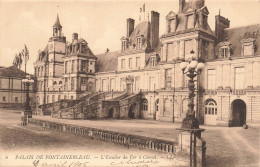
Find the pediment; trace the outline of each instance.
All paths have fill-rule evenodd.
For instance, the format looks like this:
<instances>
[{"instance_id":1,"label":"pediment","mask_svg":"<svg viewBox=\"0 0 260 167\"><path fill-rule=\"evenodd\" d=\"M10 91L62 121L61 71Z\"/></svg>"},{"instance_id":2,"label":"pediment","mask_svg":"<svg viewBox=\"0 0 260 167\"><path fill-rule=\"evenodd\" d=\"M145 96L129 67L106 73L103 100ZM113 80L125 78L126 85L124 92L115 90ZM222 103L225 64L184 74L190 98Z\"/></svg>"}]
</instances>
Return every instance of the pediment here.
<instances>
[{"instance_id":1,"label":"pediment","mask_svg":"<svg viewBox=\"0 0 260 167\"><path fill-rule=\"evenodd\" d=\"M218 47L230 47L231 45L232 44L228 41L223 41L225 42L220 42L218 45Z\"/></svg>"},{"instance_id":2,"label":"pediment","mask_svg":"<svg viewBox=\"0 0 260 167\"><path fill-rule=\"evenodd\" d=\"M246 39L242 39L240 42L243 44L248 43L252 43L256 40L253 38L248 38Z\"/></svg>"},{"instance_id":3,"label":"pediment","mask_svg":"<svg viewBox=\"0 0 260 167\"><path fill-rule=\"evenodd\" d=\"M176 18L177 15L175 15L177 14L172 11L171 10L167 16L166 15L166 20L168 20Z\"/></svg>"},{"instance_id":4,"label":"pediment","mask_svg":"<svg viewBox=\"0 0 260 167\"><path fill-rule=\"evenodd\" d=\"M202 12L203 13L207 15L209 14L209 11L207 7L205 6L200 9Z\"/></svg>"}]
</instances>

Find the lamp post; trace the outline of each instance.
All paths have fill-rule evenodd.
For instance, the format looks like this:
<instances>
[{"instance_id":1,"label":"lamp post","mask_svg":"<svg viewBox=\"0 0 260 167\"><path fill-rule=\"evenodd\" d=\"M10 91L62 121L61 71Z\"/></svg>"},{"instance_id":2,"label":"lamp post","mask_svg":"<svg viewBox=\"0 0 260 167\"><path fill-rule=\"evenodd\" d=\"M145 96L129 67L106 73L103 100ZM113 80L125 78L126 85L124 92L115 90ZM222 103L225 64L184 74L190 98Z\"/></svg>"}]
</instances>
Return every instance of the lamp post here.
<instances>
[{"instance_id":1,"label":"lamp post","mask_svg":"<svg viewBox=\"0 0 260 167\"><path fill-rule=\"evenodd\" d=\"M183 119L181 128L177 128L178 131L180 131L179 143L180 143L181 150L185 150L189 152L190 154L190 166L192 167L196 167L197 165L197 138L200 140L201 144L202 156L201 154L202 159L201 166L206 166L205 156L206 148L206 143L201 137L201 133L206 129L200 129L199 126L199 122L197 118L195 116L194 103L195 93L195 86L194 82L195 82L194 78L199 75L200 75L203 68L204 68L204 64L195 59L192 59L192 60L188 62L184 61L180 63L180 67L184 75L185 73L188 78L189 78L188 85L189 92L188 95L188 109L186 115L187 116ZM193 50L189 53L193 54L195 53Z\"/></svg>"},{"instance_id":2,"label":"lamp post","mask_svg":"<svg viewBox=\"0 0 260 167\"><path fill-rule=\"evenodd\" d=\"M28 118L32 118L32 113L30 103L29 90L30 84L34 83L34 80L30 78L32 77L29 74L28 76L27 74L26 79L22 79L23 84L24 83L26 91L26 93L25 91L26 95L25 108L23 112L22 113L22 123L20 124L24 125L22 126L27 125L28 119Z\"/></svg>"},{"instance_id":3,"label":"lamp post","mask_svg":"<svg viewBox=\"0 0 260 167\"><path fill-rule=\"evenodd\" d=\"M189 76L188 87L189 91L188 96L188 110L184 119L182 123L182 128L198 129L199 127L199 123L198 119L195 118L194 104L195 92L194 94L195 88L195 82L194 78L198 75L201 74L202 69L204 68L204 64L202 62L198 62L198 61L194 59L189 62L187 62L183 61L180 65L180 67L183 72L184 75L185 73L188 78Z\"/></svg>"}]
</instances>

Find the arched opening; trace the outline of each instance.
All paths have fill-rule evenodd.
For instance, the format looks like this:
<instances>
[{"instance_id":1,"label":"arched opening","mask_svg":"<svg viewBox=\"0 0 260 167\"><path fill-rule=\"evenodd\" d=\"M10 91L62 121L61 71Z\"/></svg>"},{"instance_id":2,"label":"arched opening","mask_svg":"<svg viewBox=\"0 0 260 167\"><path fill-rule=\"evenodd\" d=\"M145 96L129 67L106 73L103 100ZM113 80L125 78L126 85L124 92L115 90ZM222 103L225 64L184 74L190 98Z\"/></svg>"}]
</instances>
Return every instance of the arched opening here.
<instances>
[{"instance_id":1,"label":"arched opening","mask_svg":"<svg viewBox=\"0 0 260 167\"><path fill-rule=\"evenodd\" d=\"M55 81L54 80L53 85L57 85L57 82Z\"/></svg>"},{"instance_id":2,"label":"arched opening","mask_svg":"<svg viewBox=\"0 0 260 167\"><path fill-rule=\"evenodd\" d=\"M204 120L204 124L211 125L215 125L217 124L216 119L217 121L217 105L216 101L212 99L209 99L205 101L205 107Z\"/></svg>"},{"instance_id":3,"label":"arched opening","mask_svg":"<svg viewBox=\"0 0 260 167\"><path fill-rule=\"evenodd\" d=\"M231 105L232 109L231 123L230 126L235 126L233 127L239 126L243 126L246 122L246 104L243 100L239 99L235 100L234 100Z\"/></svg>"},{"instance_id":4,"label":"arched opening","mask_svg":"<svg viewBox=\"0 0 260 167\"><path fill-rule=\"evenodd\" d=\"M148 111L148 100L146 99L142 99L142 111Z\"/></svg>"},{"instance_id":5,"label":"arched opening","mask_svg":"<svg viewBox=\"0 0 260 167\"><path fill-rule=\"evenodd\" d=\"M134 111L135 113L136 104L135 103L131 105L129 109L128 116L131 120L132 119L135 118L135 114Z\"/></svg>"},{"instance_id":6,"label":"arched opening","mask_svg":"<svg viewBox=\"0 0 260 167\"><path fill-rule=\"evenodd\" d=\"M108 117L109 118L113 118L114 110L112 107L110 110L109 108Z\"/></svg>"},{"instance_id":7,"label":"arched opening","mask_svg":"<svg viewBox=\"0 0 260 167\"><path fill-rule=\"evenodd\" d=\"M62 85L62 81L59 81L59 85Z\"/></svg>"}]
</instances>

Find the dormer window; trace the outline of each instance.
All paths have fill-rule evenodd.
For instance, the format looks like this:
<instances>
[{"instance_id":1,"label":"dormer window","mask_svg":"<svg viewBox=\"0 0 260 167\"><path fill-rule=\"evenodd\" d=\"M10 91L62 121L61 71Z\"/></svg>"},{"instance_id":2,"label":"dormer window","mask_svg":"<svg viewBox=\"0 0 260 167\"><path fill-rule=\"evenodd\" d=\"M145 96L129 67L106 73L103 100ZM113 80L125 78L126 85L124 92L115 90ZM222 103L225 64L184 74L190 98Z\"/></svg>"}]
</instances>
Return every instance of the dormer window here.
<instances>
[{"instance_id":1,"label":"dormer window","mask_svg":"<svg viewBox=\"0 0 260 167\"><path fill-rule=\"evenodd\" d=\"M221 55L221 58L225 58L228 57L228 53L229 51L228 47L224 47L219 50L221 50L221 54L220 52Z\"/></svg>"},{"instance_id":2,"label":"dormer window","mask_svg":"<svg viewBox=\"0 0 260 167\"><path fill-rule=\"evenodd\" d=\"M122 51L123 53L126 49L126 41L123 41L122 44Z\"/></svg>"},{"instance_id":3,"label":"dormer window","mask_svg":"<svg viewBox=\"0 0 260 167\"><path fill-rule=\"evenodd\" d=\"M219 50L218 57L221 58L226 58L230 57L231 53L231 46L230 42L221 42L218 44Z\"/></svg>"},{"instance_id":4,"label":"dormer window","mask_svg":"<svg viewBox=\"0 0 260 167\"><path fill-rule=\"evenodd\" d=\"M150 59L150 67L155 67L156 63L156 57L155 56L151 56Z\"/></svg>"},{"instance_id":5,"label":"dormer window","mask_svg":"<svg viewBox=\"0 0 260 167\"><path fill-rule=\"evenodd\" d=\"M254 55L255 53L255 47L254 43L255 39L251 38L247 38L249 39L244 39L241 41L242 47L241 55L246 56Z\"/></svg>"}]
</instances>

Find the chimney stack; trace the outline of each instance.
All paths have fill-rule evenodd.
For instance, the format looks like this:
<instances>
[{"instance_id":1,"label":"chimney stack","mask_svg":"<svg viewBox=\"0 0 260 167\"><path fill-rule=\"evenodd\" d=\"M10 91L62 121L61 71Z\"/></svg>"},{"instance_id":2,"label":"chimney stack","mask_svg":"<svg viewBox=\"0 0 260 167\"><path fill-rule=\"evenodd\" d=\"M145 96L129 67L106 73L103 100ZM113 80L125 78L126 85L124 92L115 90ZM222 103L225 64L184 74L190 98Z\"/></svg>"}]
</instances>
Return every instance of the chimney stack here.
<instances>
[{"instance_id":1,"label":"chimney stack","mask_svg":"<svg viewBox=\"0 0 260 167\"><path fill-rule=\"evenodd\" d=\"M159 23L160 13L159 13L155 11L151 11L151 30L150 39L151 47L153 50L156 46L157 48L157 46L159 42Z\"/></svg>"},{"instance_id":2,"label":"chimney stack","mask_svg":"<svg viewBox=\"0 0 260 167\"><path fill-rule=\"evenodd\" d=\"M127 32L126 37L129 37L132 33L134 30L134 28L135 20L131 18L128 18L127 21Z\"/></svg>"},{"instance_id":3,"label":"chimney stack","mask_svg":"<svg viewBox=\"0 0 260 167\"><path fill-rule=\"evenodd\" d=\"M183 9L185 4L185 0L179 0L179 13L183 13Z\"/></svg>"},{"instance_id":4,"label":"chimney stack","mask_svg":"<svg viewBox=\"0 0 260 167\"><path fill-rule=\"evenodd\" d=\"M225 29L230 27L230 21L226 18L220 15L216 15L215 18L215 33L217 41L217 43L218 43L224 40L223 38L224 30Z\"/></svg>"},{"instance_id":5,"label":"chimney stack","mask_svg":"<svg viewBox=\"0 0 260 167\"><path fill-rule=\"evenodd\" d=\"M72 36L72 43L74 40L78 40L78 33L73 33Z\"/></svg>"}]
</instances>

